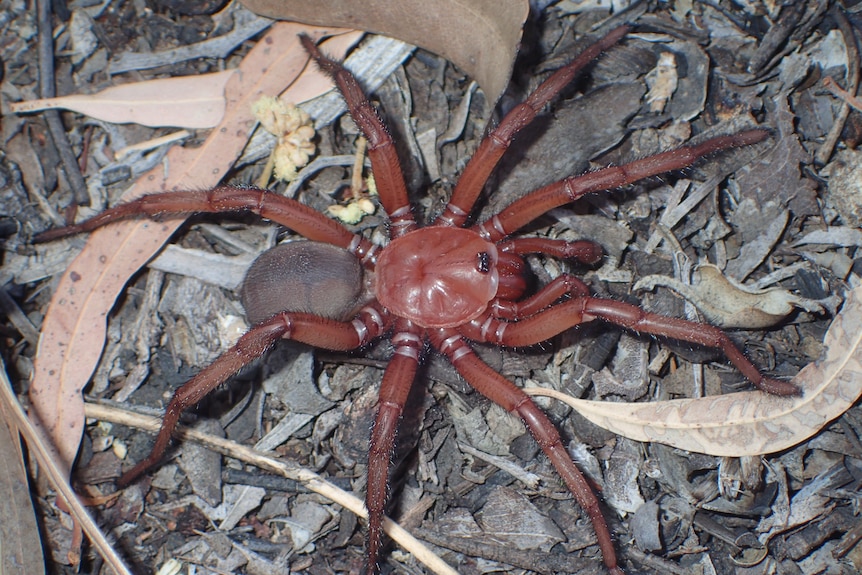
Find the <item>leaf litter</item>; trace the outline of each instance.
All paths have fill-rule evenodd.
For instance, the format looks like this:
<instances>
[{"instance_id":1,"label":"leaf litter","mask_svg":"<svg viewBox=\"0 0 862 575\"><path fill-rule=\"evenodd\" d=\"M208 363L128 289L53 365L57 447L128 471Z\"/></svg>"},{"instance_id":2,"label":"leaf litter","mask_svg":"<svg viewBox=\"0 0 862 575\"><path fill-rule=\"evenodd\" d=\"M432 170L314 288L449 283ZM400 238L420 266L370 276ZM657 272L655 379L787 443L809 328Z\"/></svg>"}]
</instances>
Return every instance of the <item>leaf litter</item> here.
<instances>
[{"instance_id":1,"label":"leaf litter","mask_svg":"<svg viewBox=\"0 0 862 575\"><path fill-rule=\"evenodd\" d=\"M592 422L619 435L646 442L658 442L689 451L712 455L737 457L775 453L795 446L816 434L855 404L862 395L862 332L857 327L862 324L862 292L857 289L849 294L841 311L832 323L824 341L824 357L800 371L793 380L804 392L799 398L782 398L755 392L741 392L695 399L681 399L643 403L624 403L582 400L550 390L527 388L528 393L553 397L566 403Z\"/></svg>"},{"instance_id":2,"label":"leaf litter","mask_svg":"<svg viewBox=\"0 0 862 575\"><path fill-rule=\"evenodd\" d=\"M762 487L743 487L741 491L745 496L736 501L721 496L709 495L715 485L749 485L738 472L733 470L731 465L718 465L716 458L696 455L692 453L683 459L676 460L666 451L661 451L664 463L658 464L659 459L652 459L648 456L659 451L653 443L646 450L647 458L639 460L643 455L636 450L625 452L625 457L631 460L631 465L642 470L639 476L637 489L646 500L645 504L656 503L660 506L663 534L667 535L663 542L664 549L657 552L660 556L669 558L675 553L689 553L698 558L698 564L711 563L716 573L733 573L738 568L727 562L720 552L724 549L719 542L721 533L720 526L711 525L699 517L704 511L694 512L695 508L717 508L722 501L737 504L730 513L738 513L742 516L751 516L751 509L762 509L750 502L747 495L755 495L762 492ZM860 429L858 416L853 416L858 407L850 410L838 424L830 427L828 432L816 437L822 441L816 446L813 442L795 449L790 449L780 456L774 456L766 459L771 471L765 472L756 463L754 475L761 477L767 486L784 485L778 488L779 497L773 505L774 513L780 513L780 504L786 505L788 512L787 517L795 517L790 511L796 506L803 505L803 498L797 499L792 496L798 486L818 477L829 478L828 472L836 463L835 453L847 454L850 458L846 464L851 469L855 469L853 459L859 457L859 452L851 445L854 432ZM840 320L849 312L852 320L854 313L858 314L858 305L852 305L852 299L844 305L837 321L839 327L832 330L823 351L823 359L817 370L807 368L815 377L814 393L805 395L803 399L810 398L812 402L825 402L830 397L838 397L839 404L853 405L854 400L852 384L858 381L858 374L853 366L858 363L858 338L853 339L859 332L849 320L845 323ZM470 498L477 501L482 501L481 494L488 491L479 483L471 482L469 486L464 486L463 474L470 478L489 477L494 468L482 463L483 459L467 459L462 462L454 436L450 441L442 436L434 444L437 457L429 462L432 466L427 469L427 474L420 484L420 494L424 488L427 498L437 484L439 490L448 485L464 489ZM565 383L575 367L571 362L574 356L565 339L553 347L554 353L538 353L534 356L518 354L502 354L502 360L508 373L514 378L534 380L543 385ZM583 437L587 443L579 447L573 444L572 450L582 449L585 457L594 459L596 472L593 478L601 483L604 474L610 470L602 471L604 467L610 468L618 461L622 462L623 452L617 455L611 435L602 435L595 430L579 433L582 427L556 403L548 406L563 423L564 431L569 430L570 437ZM640 196L640 200L625 201L619 209L601 198L596 198L595 202L601 213L613 214L619 210L619 215L628 218L621 222L636 233L635 237L627 242L637 241L642 232L638 214L643 213L660 211L665 191L660 189L650 191L649 195L631 194L631 197ZM777 572L783 572L788 562L802 565L804 561L809 561L805 571L814 571L817 565L822 565L824 555L817 553L822 547L815 542L809 544L810 553L793 560L778 554L782 548L785 533L780 529L773 529L764 522L755 530L750 528L751 523L742 525L742 531L770 534L764 540L774 547L773 556L758 566L764 569L769 565L777 566ZM571 517L578 517L578 512L572 508L564 501L557 501L552 507L548 504L550 500L546 497L535 496L530 498L539 511L551 518L561 527L569 542L559 545L548 554L543 554L544 564L554 565L555 552L560 546L572 549L576 540L590 541L589 533L575 534L576 526L571 524ZM693 234L690 230L703 229L706 216L720 203L712 198L717 196L715 193L705 195L705 200L691 209L674 225L680 226L676 232L686 250L699 249L712 228ZM328 400L345 393L349 399L353 390L364 389L376 377L365 375L352 376L352 366L343 364L346 358L322 359L320 382L332 381L336 383L341 391L335 395L325 392ZM759 183L758 189L764 201L775 200L786 205L786 200L776 191L783 189L804 190L805 194L809 193L804 172L800 172L794 162L780 164L781 169ZM664 363L658 363L655 373L666 374L671 371L663 380L656 375L649 376L652 384L644 387L660 401L664 401L663 391L672 389L661 384L675 379L688 381L696 368L689 368L688 360L692 350L681 350L674 348L674 354L664 359ZM779 369L788 375L793 375L792 364L801 367L808 362L807 358L815 359L820 355L821 349L819 345L807 344L801 348L794 348L795 343L781 337L768 339L778 352L780 357L789 350L796 350L798 361L778 360L784 362ZM805 234L827 229L821 225L818 229L815 216L808 216L808 223L802 223L796 212L804 213L805 203L799 204L800 200L794 200L788 225L784 233L788 239L801 237ZM618 265L620 261L635 261L638 268L637 279L653 271L668 275L668 268L660 266L653 268L647 267L657 262L633 251L633 248L623 243L619 253L620 260L608 263L606 272L612 271L612 265ZM529 449L524 447L528 442L515 439L507 457L511 457L515 463L525 466L528 472L544 472L541 462L530 456ZM736 258L740 245L735 245L734 235L712 238L714 253L719 254L715 259L709 258L724 267L725 261ZM809 291L802 292L798 287L805 273L815 270L815 277L823 277L824 271L816 266L812 268L802 269L797 274L786 277L780 284L785 289L813 300L819 300L824 295ZM815 251L822 256L837 253L853 260L854 255L853 246L847 243L838 243L837 238L831 245L829 241L811 243L804 246L809 252ZM761 261L766 261L771 266L781 267L794 260L792 255L784 251L784 238L780 238L775 244L759 254ZM807 421L802 431L809 431L831 419L820 419L839 412L838 408L833 409L830 405L822 413L810 407L800 407L797 414L810 416L815 410L818 414ZM452 161L452 157L467 157L469 153L469 144L457 142L450 147L441 149L440 157L436 160L445 166ZM829 494L825 499L817 501L806 497L804 505L811 507L805 514L801 506L796 516L803 517L808 521L817 516L817 506L823 510L833 507ZM801 343L812 336L808 329L815 324L804 323L816 318L805 318L803 322L797 323L797 316L791 315L784 321L789 322L790 330L798 333L798 337ZM432 361L432 381L445 382L451 393L461 394L458 388L457 379L444 371L436 372ZM547 274L551 277L560 271L556 262L533 261L532 263L537 275ZM724 374L715 375L714 370L701 368L703 372L703 381L708 390L715 390L720 378L724 380ZM780 441L791 441L792 433L784 433L778 432L762 442L762 449L772 449ZM655 294L644 295L648 305L664 306L669 299L665 290L659 288ZM297 438L289 441L280 448L289 452L296 451L301 459L304 453L302 443L303 433ZM412 83L411 88L416 109L433 99L424 100L424 87ZM730 206L722 205L724 211L737 209L738 195L744 193L745 188L741 184L738 190L730 190L725 197L731 197ZM661 126L640 127L639 135L643 135L661 137L665 131ZM458 506L459 502L442 498L436 502L439 511L446 509L455 510L464 508ZM293 568L301 569L303 565L303 558L316 556L294 551L290 561ZM585 341L598 341L604 335L591 333L591 327L578 334L577 340ZM614 297L625 297L625 284L611 282L608 287ZM661 433L662 424L668 420L659 419L659 423L651 422L644 434ZM710 535L714 538L703 546L699 546L690 538L697 533L703 537ZM825 223L831 228L841 223L843 215L834 212ZM593 361L601 361L601 349L593 347L584 354ZM686 494L689 508L668 498L675 493ZM536 562L530 563L529 553L524 551L521 556L527 563L526 568L543 564L541 558L536 558ZM447 429L437 424L423 433L423 437L427 434L442 434ZM724 52L710 53L719 66L726 65ZM694 441L706 445L712 445L718 442L715 438L706 433L707 439L700 438ZM258 394L250 394L250 405L262 405L265 400ZM840 279L855 282L857 277L849 266L846 272ZM306 456L317 466L323 465L326 459L319 459L320 455L313 453ZM548 480L546 486L540 488L540 495L549 495L548 491L554 489L554 480ZM748 281L760 280L764 268L755 266L755 270ZM599 229L588 232L588 236L603 242L603 231ZM321 415L318 419L321 429L315 431L315 437L328 437L323 428L323 419ZM708 13L710 24L727 25L713 13ZM795 161L805 166L809 160L803 155L794 152ZM184 327L180 322L174 335L179 339L182 333L188 333L188 327ZM775 135L776 142L783 142L786 137L792 137L791 131ZM628 105L630 109L638 109L638 99L627 102L620 102L620 106ZM465 395L466 404L481 407L471 395ZM573 232L557 227L550 230L552 234L568 234ZM424 531L435 531L435 522L432 520L428 520ZM799 114L798 108L811 104L804 102L793 102L795 106L791 108ZM617 161L613 156L598 159L598 164ZM780 121L792 130L792 115ZM437 397L441 383L432 383L432 393ZM152 376L138 393L143 392L154 384ZM496 424L490 420L487 433L494 434ZM745 238L754 237L764 230L751 227L752 235ZM762 412L775 416L775 408L764 408ZM807 142L810 134L803 132L802 143ZM631 277L631 268L613 271L627 273ZM606 489L617 489L615 482L610 482ZM499 432L501 437L509 437L509 430ZM833 481L828 485L840 490L841 486ZM194 554L205 552L206 547L198 547ZM652 66L647 65L639 74L646 73ZM361 477L361 467L352 472ZM455 545L451 540L447 542L444 537L442 544ZM325 540L319 539L316 545L326 545ZM647 116L640 115L637 119L642 123ZM775 258L775 249L781 253L781 258ZM639 152L635 150L634 155L643 155L649 151ZM774 14L775 22L780 22L780 15ZM751 94L742 90L743 99ZM661 249L655 259L662 260ZM707 412L705 422L709 421L708 417L715 414ZM576 216L570 218L573 223L580 219ZM746 335L734 336L739 339L752 336ZM500 471L493 481L500 481ZM637 41L633 40L626 44L637 45ZM616 276L606 275L605 277L626 277L621 274ZM130 448L135 449L134 441L130 441ZM770 502L766 500L765 509L769 509ZM847 517L833 512L834 517ZM337 537L333 537L331 541L343 541ZM609 407L619 407L619 404L608 404ZM434 422L432 409L429 420ZM747 261L741 270L751 265ZM791 114L788 108L781 113ZM817 376L823 378L820 382L815 381ZM533 187L528 184L521 191ZM846 342L847 346L842 348L841 341ZM699 246L693 249L689 242ZM794 96L790 94L787 98L788 102ZM810 125L803 123L805 128L810 129ZM656 482L663 487L656 489ZM657 207L650 207L650 203L655 203ZM651 404L643 403L644 409ZM336 460L329 459L331 466ZM370 367L372 375L376 368ZM123 316L118 313L118 322ZM826 485L825 480L817 485ZM672 528L677 530L670 536ZM328 533L339 533L337 529ZM457 148L458 154L451 154ZM798 180L796 184L792 183L794 178ZM744 222L735 225L749 225ZM332 427L334 422L325 424ZM601 69L592 74L600 74ZM817 98L828 97L821 94ZM666 347L666 342L662 342L662 347ZM324 383L319 383L325 391ZM231 425L239 425L239 420ZM270 562L270 568L274 568L274 564ZM469 127L466 133L470 138ZM678 435L686 436L685 431ZM797 529L805 526L803 522ZM723 38L721 42L730 42ZM735 273L730 277L739 277ZM796 520L785 524L794 524ZM489 554L493 556L493 551L489 550ZM590 139L588 132L585 139ZM800 146L797 141L793 146ZM852 513L847 520L852 520ZM845 507L838 506L839 511ZM420 439L420 447L424 440ZM734 536L729 540L737 540ZM845 562L853 560L849 557ZM838 337L843 332L844 337ZM792 408L788 413L794 413ZM254 518L254 512L249 517ZM274 536L272 531L267 532ZM834 470L832 477L836 476ZM445 121L440 125L445 126ZM560 26L558 22L553 23Z\"/></svg>"}]
</instances>

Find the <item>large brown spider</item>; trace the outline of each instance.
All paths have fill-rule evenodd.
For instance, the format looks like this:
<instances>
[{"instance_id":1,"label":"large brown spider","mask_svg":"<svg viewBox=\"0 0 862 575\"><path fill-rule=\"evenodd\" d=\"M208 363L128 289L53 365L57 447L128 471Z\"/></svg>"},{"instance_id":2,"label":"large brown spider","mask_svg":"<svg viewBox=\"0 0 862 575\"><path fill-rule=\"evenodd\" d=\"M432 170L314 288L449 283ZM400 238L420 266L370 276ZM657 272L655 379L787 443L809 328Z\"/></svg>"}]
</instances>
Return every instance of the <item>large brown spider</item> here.
<instances>
[{"instance_id":1,"label":"large brown spider","mask_svg":"<svg viewBox=\"0 0 862 575\"><path fill-rule=\"evenodd\" d=\"M151 454L118 480L123 487L161 459L182 412L283 338L331 350L353 350L386 334L395 348L382 381L370 443L366 500L369 516L367 543L368 573L377 571L390 462L397 426L419 365L429 345L449 360L471 387L522 420L592 522L608 572L621 575L610 534L593 491L568 454L554 425L528 396L476 356L470 341L517 348L540 343L580 323L600 319L629 329L719 349L758 389L781 396L799 393L794 384L764 377L722 331L713 326L651 314L634 305L591 296L585 283L569 274L560 276L534 294L527 297L523 255L536 253L594 264L603 253L595 242L508 237L548 211L594 192L623 186L647 177L686 167L709 153L764 141L767 131L750 130L565 179L531 192L484 222L464 227L490 174L514 138L583 67L626 35L629 27L616 28L552 76L507 115L482 142L464 170L443 213L428 226L419 228L413 217L394 142L353 76L338 63L324 56L310 39L303 37L303 45L322 70L331 75L348 104L352 116L366 138L381 203L389 218L390 243L377 246L309 207L266 190L221 186L211 190L170 192L146 196L108 210L83 223L47 232L35 238L38 242L91 230L123 218L179 213L249 211L276 222L312 241L284 244L263 255L249 271L242 298L253 327L229 350L174 393ZM299 291L323 300L324 306L293 305L284 299ZM291 265L291 261L328 260L326 269Z\"/></svg>"}]
</instances>

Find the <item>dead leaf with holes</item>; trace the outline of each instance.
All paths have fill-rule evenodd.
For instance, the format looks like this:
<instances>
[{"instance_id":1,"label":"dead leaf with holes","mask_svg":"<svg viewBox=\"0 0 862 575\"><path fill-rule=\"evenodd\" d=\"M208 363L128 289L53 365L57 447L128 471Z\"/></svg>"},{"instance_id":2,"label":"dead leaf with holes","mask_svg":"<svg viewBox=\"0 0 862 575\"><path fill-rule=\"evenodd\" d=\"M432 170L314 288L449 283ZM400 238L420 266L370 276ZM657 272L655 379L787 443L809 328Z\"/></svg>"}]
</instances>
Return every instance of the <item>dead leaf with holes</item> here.
<instances>
[{"instance_id":1,"label":"dead leaf with holes","mask_svg":"<svg viewBox=\"0 0 862 575\"><path fill-rule=\"evenodd\" d=\"M569 405L590 421L614 433L640 441L661 443L689 451L719 456L754 456L781 451L792 447L815 435L829 423L840 416L862 396L862 329L862 288L856 288L849 295L828 331L824 341L825 353L822 359L803 368L793 380L803 391L802 397L777 397L757 391L736 393L695 399L683 399L646 403L621 403L582 400L551 390L540 388L524 389L528 394L554 397Z\"/></svg>"},{"instance_id":2,"label":"dead leaf with holes","mask_svg":"<svg viewBox=\"0 0 862 575\"><path fill-rule=\"evenodd\" d=\"M44 319L30 395L34 420L43 427L55 443L59 460L68 473L78 450L84 423L82 390L89 380L101 355L105 340L107 315L130 277L158 251L185 219L181 217L161 220L132 220L117 223L91 233L84 249L70 265L57 287ZM168 152L165 163L142 175L124 196L125 201L146 193L177 189L192 189L216 186L243 151L255 123L251 104L261 96L283 93L286 99L294 99L294 89L308 94L308 82L317 86L317 94L331 90L331 81L312 67L301 83L298 79L307 66L308 56L300 45L297 35L302 32L316 39L348 32L342 29L312 27L289 23L279 23L249 52L225 86L225 97L229 105L220 124L199 148L174 148Z\"/></svg>"}]
</instances>

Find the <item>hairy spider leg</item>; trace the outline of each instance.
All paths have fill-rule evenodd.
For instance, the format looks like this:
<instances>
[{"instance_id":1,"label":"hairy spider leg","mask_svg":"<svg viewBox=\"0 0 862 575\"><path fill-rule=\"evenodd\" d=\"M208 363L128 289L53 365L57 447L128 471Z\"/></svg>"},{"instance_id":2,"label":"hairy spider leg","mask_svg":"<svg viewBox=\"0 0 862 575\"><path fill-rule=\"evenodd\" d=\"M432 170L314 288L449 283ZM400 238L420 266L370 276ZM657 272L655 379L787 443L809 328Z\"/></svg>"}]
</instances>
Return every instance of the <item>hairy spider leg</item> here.
<instances>
[{"instance_id":1,"label":"hairy spider leg","mask_svg":"<svg viewBox=\"0 0 862 575\"><path fill-rule=\"evenodd\" d=\"M303 46L322 71L332 77L346 102L352 118L368 141L368 155L371 161L380 200L390 219L390 236L394 239L412 230L416 227L409 203L405 181L392 137L376 110L371 104L353 75L339 62L329 58L322 53L312 39L302 33L300 37Z\"/></svg>"},{"instance_id":2,"label":"hairy spider leg","mask_svg":"<svg viewBox=\"0 0 862 575\"><path fill-rule=\"evenodd\" d=\"M424 346L424 330L418 328L405 319L397 319L391 341L395 347L391 360L384 373L377 404L377 412L370 437L366 491L366 506L369 513L366 555L369 574L377 568L382 542L382 529L385 507L389 493L389 473L400 419L414 381Z\"/></svg>"},{"instance_id":3,"label":"hairy spider leg","mask_svg":"<svg viewBox=\"0 0 862 575\"><path fill-rule=\"evenodd\" d=\"M280 339L287 339L335 351L348 351L364 345L381 334L386 329L386 314L381 310L371 305L362 309L352 322L340 322L305 313L282 312L250 328L234 345L182 386L176 390L169 403L154 445L149 455L121 477L117 482L120 487L127 486L161 459L179 422L181 414L245 366L262 355Z\"/></svg>"},{"instance_id":4,"label":"hairy spider leg","mask_svg":"<svg viewBox=\"0 0 862 575\"><path fill-rule=\"evenodd\" d=\"M755 129L729 135L715 137L693 145L688 145L650 156L619 166L614 166L563 179L538 189L515 201L497 214L472 228L489 241L496 242L511 234L553 209L574 201L588 194L618 188L660 174L688 167L704 156L720 151L755 144L766 139L770 133L765 130Z\"/></svg>"},{"instance_id":5,"label":"hairy spider leg","mask_svg":"<svg viewBox=\"0 0 862 575\"><path fill-rule=\"evenodd\" d=\"M435 222L440 225L459 226L464 225L491 173L512 142L517 133L531 123L543 108L564 88L574 79L579 72L603 52L616 44L630 31L631 27L626 25L614 29L582 52L570 63L556 71L519 105L509 111L497 127L481 142L461 174L445 210Z\"/></svg>"},{"instance_id":6,"label":"hairy spider leg","mask_svg":"<svg viewBox=\"0 0 862 575\"><path fill-rule=\"evenodd\" d=\"M623 575L623 571L618 565L611 535L600 508L598 499L580 471L575 465L562 443L559 433L546 414L524 392L477 357L471 347L455 329L438 329L430 332L431 341L435 348L445 355L469 384L483 395L498 405L521 419L561 477L568 488L592 522L602 554L604 563L611 575Z\"/></svg>"},{"instance_id":7,"label":"hairy spider leg","mask_svg":"<svg viewBox=\"0 0 862 575\"><path fill-rule=\"evenodd\" d=\"M764 376L732 341L724 331L712 325L650 313L637 306L623 302L586 295L582 295L547 308L533 315L510 322L486 315L458 328L458 332L474 341L498 344L509 347L526 347L545 341L581 323L600 319L638 333L646 333L674 339L721 350L734 366L761 391L780 396L793 396L801 394L801 390L793 383Z\"/></svg>"}]
</instances>

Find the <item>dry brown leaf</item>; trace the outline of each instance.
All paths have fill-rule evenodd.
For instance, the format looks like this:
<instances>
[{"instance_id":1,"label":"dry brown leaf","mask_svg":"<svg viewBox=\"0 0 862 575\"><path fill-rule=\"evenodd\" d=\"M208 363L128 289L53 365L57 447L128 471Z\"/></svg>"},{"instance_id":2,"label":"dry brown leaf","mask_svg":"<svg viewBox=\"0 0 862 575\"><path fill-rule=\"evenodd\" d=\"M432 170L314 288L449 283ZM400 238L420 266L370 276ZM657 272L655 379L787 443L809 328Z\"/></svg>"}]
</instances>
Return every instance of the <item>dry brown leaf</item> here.
<instances>
[{"instance_id":1,"label":"dry brown leaf","mask_svg":"<svg viewBox=\"0 0 862 575\"><path fill-rule=\"evenodd\" d=\"M196 129L212 128L221 121L225 109L224 86L235 70L227 70L210 74L150 80L111 87L92 95L74 95L45 99L40 99L10 104L10 110L15 113L25 113L60 108L74 111L101 120L114 123L135 123L152 127L165 127L169 126Z\"/></svg>"},{"instance_id":2,"label":"dry brown leaf","mask_svg":"<svg viewBox=\"0 0 862 575\"><path fill-rule=\"evenodd\" d=\"M640 441L661 443L689 451L719 456L753 456L777 452L794 446L814 435L830 422L840 416L862 396L862 311L862 288L857 288L849 296L828 331L824 341L825 355L821 360L805 367L793 380L805 392L802 397L789 398L772 396L757 391L736 393L696 399L685 399L646 403L620 403L580 400L552 390L533 388L525 390L528 394L550 396L565 402L590 421L617 434Z\"/></svg>"},{"instance_id":3,"label":"dry brown leaf","mask_svg":"<svg viewBox=\"0 0 862 575\"><path fill-rule=\"evenodd\" d=\"M753 288L740 283L725 275L717 266L710 264L702 264L694 271L692 284L687 284L674 278L660 275L652 275L641 278L634 286L635 290L652 290L658 286L664 286L676 292L695 305L709 323L724 329L740 328L747 329L762 329L774 326L785 319L798 308L814 313L825 313L823 303L796 295L782 288L775 288L764 290Z\"/></svg>"},{"instance_id":4,"label":"dry brown leaf","mask_svg":"<svg viewBox=\"0 0 862 575\"><path fill-rule=\"evenodd\" d=\"M313 2L298 0L241 0L246 7L260 15L276 19L286 19L320 25L337 25L365 30L393 37L437 53L455 64L477 81L491 102L496 102L508 84L513 64L520 42L523 24L529 11L529 3L524 0L442 0L435 2L420 0L368 0L361 2L346 0L320 0Z\"/></svg>"},{"instance_id":5,"label":"dry brown leaf","mask_svg":"<svg viewBox=\"0 0 862 575\"><path fill-rule=\"evenodd\" d=\"M58 460L68 473L78 449L84 422L82 390L91 376L103 349L107 315L128 279L159 250L184 219L175 218L162 221L132 220L101 228L90 235L83 251L70 265L57 287L44 320L30 393L34 421L41 424L58 449ZM225 87L227 110L222 122L198 149L172 148L166 158L167 170L161 165L140 177L123 198L127 200L142 194L177 189L197 189L215 186L230 168L245 146L255 122L250 104L262 95L278 94L291 85L283 97L290 99L295 80L306 67L308 56L299 44L297 34L303 32L315 39L346 31L332 28L317 28L289 23L279 23L248 53ZM330 89L330 79L316 74L303 77L318 82L320 94Z\"/></svg>"}]
</instances>

